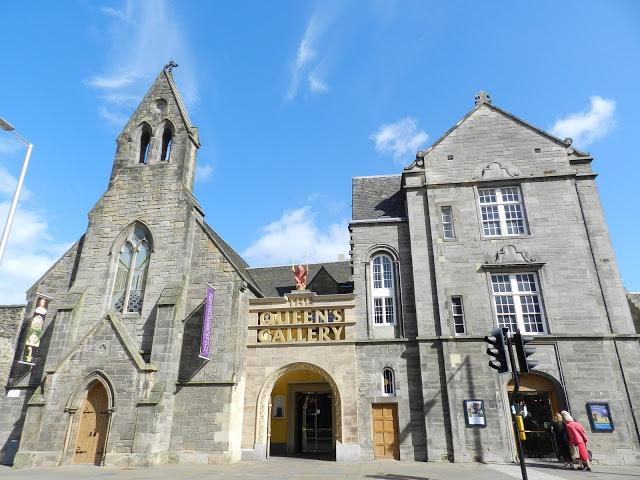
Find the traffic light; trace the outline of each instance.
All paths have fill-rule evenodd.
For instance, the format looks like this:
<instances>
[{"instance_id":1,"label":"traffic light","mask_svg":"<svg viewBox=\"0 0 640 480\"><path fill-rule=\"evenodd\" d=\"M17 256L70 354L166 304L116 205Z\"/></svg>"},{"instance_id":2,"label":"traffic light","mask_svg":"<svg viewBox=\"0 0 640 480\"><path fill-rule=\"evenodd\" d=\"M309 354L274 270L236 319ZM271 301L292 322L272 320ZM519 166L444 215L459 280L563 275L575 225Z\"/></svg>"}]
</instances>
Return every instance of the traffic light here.
<instances>
[{"instance_id":1,"label":"traffic light","mask_svg":"<svg viewBox=\"0 0 640 480\"><path fill-rule=\"evenodd\" d=\"M505 335L507 329L497 328L491 332L491 335L483 337L490 346L487 350L488 355L495 358L489 361L489 366L499 372L497 373L504 373L509 371L509 366L506 353L505 344Z\"/></svg>"},{"instance_id":2,"label":"traffic light","mask_svg":"<svg viewBox=\"0 0 640 480\"><path fill-rule=\"evenodd\" d=\"M538 362L527 358L535 353L535 347L532 345L526 345L534 340L534 338L530 336L524 336L519 333L514 333L513 340L516 350L520 372L524 374L528 373L537 366Z\"/></svg>"}]
</instances>

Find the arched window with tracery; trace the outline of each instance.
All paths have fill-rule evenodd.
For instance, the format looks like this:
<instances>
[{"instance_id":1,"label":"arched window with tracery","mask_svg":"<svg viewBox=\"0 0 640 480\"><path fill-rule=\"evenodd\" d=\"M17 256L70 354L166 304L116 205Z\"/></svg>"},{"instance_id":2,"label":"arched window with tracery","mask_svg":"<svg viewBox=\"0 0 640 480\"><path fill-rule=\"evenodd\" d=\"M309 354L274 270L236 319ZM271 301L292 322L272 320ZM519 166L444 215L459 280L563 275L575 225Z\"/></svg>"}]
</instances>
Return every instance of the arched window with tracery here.
<instances>
[{"instance_id":1,"label":"arched window with tracery","mask_svg":"<svg viewBox=\"0 0 640 480\"><path fill-rule=\"evenodd\" d=\"M148 124L144 123L142 127L140 135L139 156L139 163L148 164L148 157L149 153L152 134L151 128Z\"/></svg>"},{"instance_id":2,"label":"arched window with tracery","mask_svg":"<svg viewBox=\"0 0 640 480\"><path fill-rule=\"evenodd\" d=\"M120 250L112 299L112 306L118 313L137 313L141 311L150 256L150 248L148 235L142 227L136 226L125 242Z\"/></svg>"},{"instance_id":3,"label":"arched window with tracery","mask_svg":"<svg viewBox=\"0 0 640 480\"><path fill-rule=\"evenodd\" d=\"M162 145L160 161L169 161L172 145L173 135L173 131L171 125L167 122L164 127L162 138Z\"/></svg>"},{"instance_id":4,"label":"arched window with tracery","mask_svg":"<svg viewBox=\"0 0 640 480\"><path fill-rule=\"evenodd\" d=\"M371 262L372 268L372 292L374 325L395 325L396 321L394 268L392 259L387 254L379 254L373 258Z\"/></svg>"},{"instance_id":5,"label":"arched window with tracery","mask_svg":"<svg viewBox=\"0 0 640 480\"><path fill-rule=\"evenodd\" d=\"M389 367L385 367L382 373L382 377L383 395L387 396L391 396L395 395L395 377L393 369Z\"/></svg>"}]
</instances>

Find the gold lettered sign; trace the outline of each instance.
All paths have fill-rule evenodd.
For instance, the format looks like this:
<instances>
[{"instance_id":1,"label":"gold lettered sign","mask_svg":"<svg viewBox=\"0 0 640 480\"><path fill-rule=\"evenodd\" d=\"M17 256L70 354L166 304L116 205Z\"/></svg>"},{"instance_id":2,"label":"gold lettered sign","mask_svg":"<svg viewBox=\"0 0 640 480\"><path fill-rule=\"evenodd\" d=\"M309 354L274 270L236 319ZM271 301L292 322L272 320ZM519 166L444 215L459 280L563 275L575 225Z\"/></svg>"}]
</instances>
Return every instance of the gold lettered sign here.
<instances>
[{"instance_id":1,"label":"gold lettered sign","mask_svg":"<svg viewBox=\"0 0 640 480\"><path fill-rule=\"evenodd\" d=\"M36 300L36 307L25 337L25 342L22 356L18 363L34 365L33 359L35 354L40 346L40 343L44 329L44 324L49 304L50 298L42 296L38 296Z\"/></svg>"},{"instance_id":2,"label":"gold lettered sign","mask_svg":"<svg viewBox=\"0 0 640 480\"><path fill-rule=\"evenodd\" d=\"M345 339L345 314L343 308L325 309L302 308L282 311L264 311L258 313L258 327L257 337L259 343L324 342L340 341Z\"/></svg>"}]
</instances>

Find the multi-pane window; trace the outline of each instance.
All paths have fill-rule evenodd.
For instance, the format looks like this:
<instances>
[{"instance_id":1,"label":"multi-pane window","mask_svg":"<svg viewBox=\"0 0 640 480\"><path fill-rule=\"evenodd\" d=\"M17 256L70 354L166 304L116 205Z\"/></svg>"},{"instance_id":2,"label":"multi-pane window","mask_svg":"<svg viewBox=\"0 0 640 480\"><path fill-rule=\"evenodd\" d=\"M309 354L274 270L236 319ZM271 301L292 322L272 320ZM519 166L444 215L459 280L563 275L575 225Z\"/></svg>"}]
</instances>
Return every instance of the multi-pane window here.
<instances>
[{"instance_id":1,"label":"multi-pane window","mask_svg":"<svg viewBox=\"0 0 640 480\"><path fill-rule=\"evenodd\" d=\"M485 236L494 236L523 235L528 233L522 202L522 198L520 188L516 186L493 188L482 188L478 189L478 194L481 211L483 232Z\"/></svg>"},{"instance_id":2,"label":"multi-pane window","mask_svg":"<svg viewBox=\"0 0 640 480\"><path fill-rule=\"evenodd\" d=\"M383 388L383 395L388 396L395 395L395 383L394 372L390 367L385 367L382 372Z\"/></svg>"},{"instance_id":3,"label":"multi-pane window","mask_svg":"<svg viewBox=\"0 0 640 480\"><path fill-rule=\"evenodd\" d=\"M112 299L112 305L118 313L140 312L142 307L142 303L147 272L150 255L150 246L143 229L136 227L131 235L123 245L119 257Z\"/></svg>"},{"instance_id":4,"label":"multi-pane window","mask_svg":"<svg viewBox=\"0 0 640 480\"><path fill-rule=\"evenodd\" d=\"M395 324L396 313L395 304L395 291L393 262L388 255L377 255L372 262L372 287L373 309L374 325L391 325Z\"/></svg>"},{"instance_id":5,"label":"multi-pane window","mask_svg":"<svg viewBox=\"0 0 640 480\"><path fill-rule=\"evenodd\" d=\"M454 239L455 237L452 209L450 206L442 206L441 209L441 217L443 232L443 238L448 239Z\"/></svg>"},{"instance_id":6,"label":"multi-pane window","mask_svg":"<svg viewBox=\"0 0 640 480\"><path fill-rule=\"evenodd\" d=\"M465 334L464 309L463 304L462 297L458 296L453 296L455 297L451 297L451 302L452 314L454 329L456 335Z\"/></svg>"},{"instance_id":7,"label":"multi-pane window","mask_svg":"<svg viewBox=\"0 0 640 480\"><path fill-rule=\"evenodd\" d=\"M545 333L543 312L541 302L541 296L536 273L516 273L514 274L492 274L491 278L495 309L498 326L508 328L513 332L519 330L524 333Z\"/></svg>"}]
</instances>

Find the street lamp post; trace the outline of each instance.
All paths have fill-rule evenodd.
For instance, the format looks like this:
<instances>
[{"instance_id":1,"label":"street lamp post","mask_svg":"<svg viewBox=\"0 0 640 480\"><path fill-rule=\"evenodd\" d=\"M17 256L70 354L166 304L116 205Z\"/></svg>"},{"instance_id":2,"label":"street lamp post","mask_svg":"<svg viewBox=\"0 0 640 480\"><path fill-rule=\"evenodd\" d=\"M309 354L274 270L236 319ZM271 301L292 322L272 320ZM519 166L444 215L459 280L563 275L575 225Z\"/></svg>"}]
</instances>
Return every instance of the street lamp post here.
<instances>
[{"instance_id":1,"label":"street lamp post","mask_svg":"<svg viewBox=\"0 0 640 480\"><path fill-rule=\"evenodd\" d=\"M26 140L17 132L13 126L1 117L0 118L0 129L14 133L23 143L27 145L27 150L20 175L9 212L0 243L0 264L1 266L9 235L17 207L27 169L32 151L33 145Z\"/></svg>"}]
</instances>

